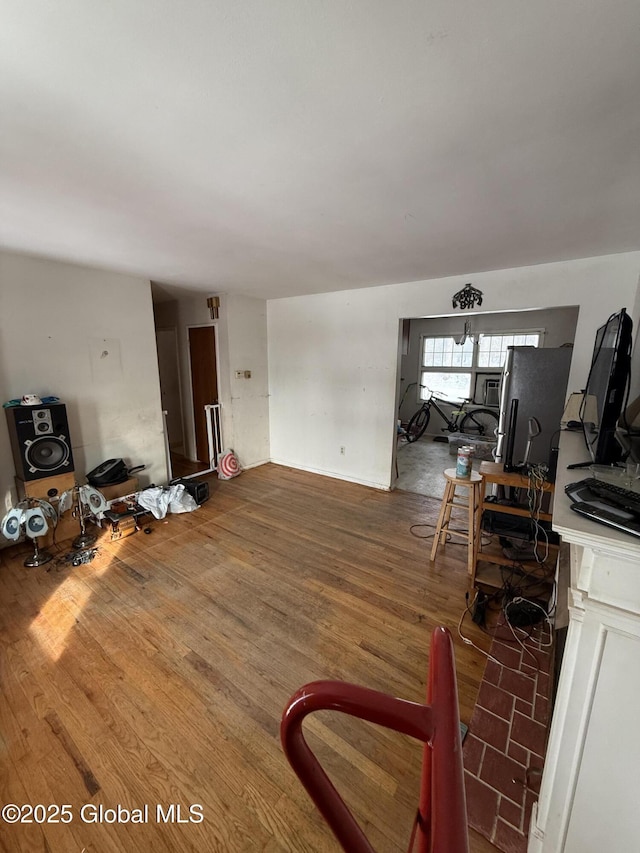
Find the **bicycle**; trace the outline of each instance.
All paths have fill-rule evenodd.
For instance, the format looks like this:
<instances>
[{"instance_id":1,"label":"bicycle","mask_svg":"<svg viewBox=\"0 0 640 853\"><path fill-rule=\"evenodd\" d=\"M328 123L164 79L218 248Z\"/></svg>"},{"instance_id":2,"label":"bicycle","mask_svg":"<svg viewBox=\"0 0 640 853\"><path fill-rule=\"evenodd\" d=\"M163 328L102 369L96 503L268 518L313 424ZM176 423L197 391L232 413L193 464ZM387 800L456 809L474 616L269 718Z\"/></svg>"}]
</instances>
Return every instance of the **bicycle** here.
<instances>
[{"instance_id":1,"label":"bicycle","mask_svg":"<svg viewBox=\"0 0 640 853\"><path fill-rule=\"evenodd\" d=\"M411 417L406 428L406 438L408 442L413 442L419 439L425 432L429 422L433 407L446 424L442 429L476 436L495 436L498 425L498 415L490 409L481 407L471 409L467 407L472 403L471 398L466 398L462 400L458 408L453 410L450 418L438 404L451 404L451 402L436 396L433 391L429 391L430 396L422 404L421 408Z\"/></svg>"}]
</instances>

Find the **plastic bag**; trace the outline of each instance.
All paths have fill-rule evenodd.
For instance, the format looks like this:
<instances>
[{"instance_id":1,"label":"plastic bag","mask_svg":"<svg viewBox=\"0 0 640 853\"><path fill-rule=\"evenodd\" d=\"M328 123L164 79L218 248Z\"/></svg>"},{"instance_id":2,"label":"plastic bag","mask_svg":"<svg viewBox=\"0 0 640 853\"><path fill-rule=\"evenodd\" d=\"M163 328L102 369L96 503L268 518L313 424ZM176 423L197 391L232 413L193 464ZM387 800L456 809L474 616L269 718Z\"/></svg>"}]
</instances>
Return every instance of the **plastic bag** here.
<instances>
[{"instance_id":1,"label":"plastic bag","mask_svg":"<svg viewBox=\"0 0 640 853\"><path fill-rule=\"evenodd\" d=\"M165 488L159 487L152 487L144 490L137 495L137 503L152 513L156 519L163 519L167 513L177 513L190 512L200 507L182 484L174 484Z\"/></svg>"}]
</instances>

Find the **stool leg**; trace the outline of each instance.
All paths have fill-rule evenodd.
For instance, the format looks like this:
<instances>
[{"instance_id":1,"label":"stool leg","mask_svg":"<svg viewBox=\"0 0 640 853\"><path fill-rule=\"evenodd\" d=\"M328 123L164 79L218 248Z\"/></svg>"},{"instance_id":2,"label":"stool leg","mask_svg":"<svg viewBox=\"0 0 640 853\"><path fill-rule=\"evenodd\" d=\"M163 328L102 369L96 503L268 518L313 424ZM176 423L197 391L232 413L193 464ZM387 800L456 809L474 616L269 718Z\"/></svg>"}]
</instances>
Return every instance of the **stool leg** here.
<instances>
[{"instance_id":1,"label":"stool leg","mask_svg":"<svg viewBox=\"0 0 640 853\"><path fill-rule=\"evenodd\" d=\"M443 530L447 508L449 508L449 515L450 513L450 509L449 502L451 498L450 494L452 487L451 483L447 481L444 494L433 540L430 561L434 561L438 546ZM446 532L444 534L446 538Z\"/></svg>"},{"instance_id":2,"label":"stool leg","mask_svg":"<svg viewBox=\"0 0 640 853\"><path fill-rule=\"evenodd\" d=\"M456 487L455 483L448 483L449 491L446 509L444 519L444 528L447 529L449 528L453 504L456 494Z\"/></svg>"},{"instance_id":3,"label":"stool leg","mask_svg":"<svg viewBox=\"0 0 640 853\"><path fill-rule=\"evenodd\" d=\"M481 504L483 499L485 488L484 479L480 483L476 484L475 493L475 516L474 539L474 572L475 570L475 565L479 557L481 545L481 523L482 519Z\"/></svg>"},{"instance_id":4,"label":"stool leg","mask_svg":"<svg viewBox=\"0 0 640 853\"><path fill-rule=\"evenodd\" d=\"M477 490L475 484L470 483L468 490L468 511L469 515L468 526L468 574L471 575L473 571L475 551L475 522L476 496Z\"/></svg>"}]
</instances>

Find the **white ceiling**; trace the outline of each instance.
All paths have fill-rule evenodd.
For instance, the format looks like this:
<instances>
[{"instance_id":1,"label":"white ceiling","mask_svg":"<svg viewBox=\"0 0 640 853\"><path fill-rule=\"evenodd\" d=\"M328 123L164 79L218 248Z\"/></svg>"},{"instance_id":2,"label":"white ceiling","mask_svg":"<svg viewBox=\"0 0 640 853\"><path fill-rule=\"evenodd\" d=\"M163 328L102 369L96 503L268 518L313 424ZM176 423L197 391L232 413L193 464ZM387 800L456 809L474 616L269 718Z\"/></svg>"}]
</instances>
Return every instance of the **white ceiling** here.
<instances>
[{"instance_id":1,"label":"white ceiling","mask_svg":"<svg viewBox=\"0 0 640 853\"><path fill-rule=\"evenodd\" d=\"M405 281L640 249L640 2L631 0L227 0L3 0L0 34L0 246L105 267L210 292L235 291L268 298Z\"/></svg>"}]
</instances>

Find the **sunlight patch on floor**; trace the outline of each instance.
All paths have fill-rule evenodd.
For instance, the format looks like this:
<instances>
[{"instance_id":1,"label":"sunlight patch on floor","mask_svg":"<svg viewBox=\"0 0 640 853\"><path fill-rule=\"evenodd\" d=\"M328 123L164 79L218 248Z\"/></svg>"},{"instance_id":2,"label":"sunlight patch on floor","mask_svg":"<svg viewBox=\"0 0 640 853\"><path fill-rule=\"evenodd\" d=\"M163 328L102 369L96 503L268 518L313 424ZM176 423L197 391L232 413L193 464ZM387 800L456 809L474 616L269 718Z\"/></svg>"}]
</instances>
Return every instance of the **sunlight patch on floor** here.
<instances>
[{"instance_id":1,"label":"sunlight patch on floor","mask_svg":"<svg viewBox=\"0 0 640 853\"><path fill-rule=\"evenodd\" d=\"M30 631L40 646L55 663L65 651L68 637L92 594L91 585L85 581L101 577L111 565L115 556L113 545L120 546L121 541L111 545L109 555L102 552L90 563L71 568L71 572L50 596L30 625Z\"/></svg>"}]
</instances>

